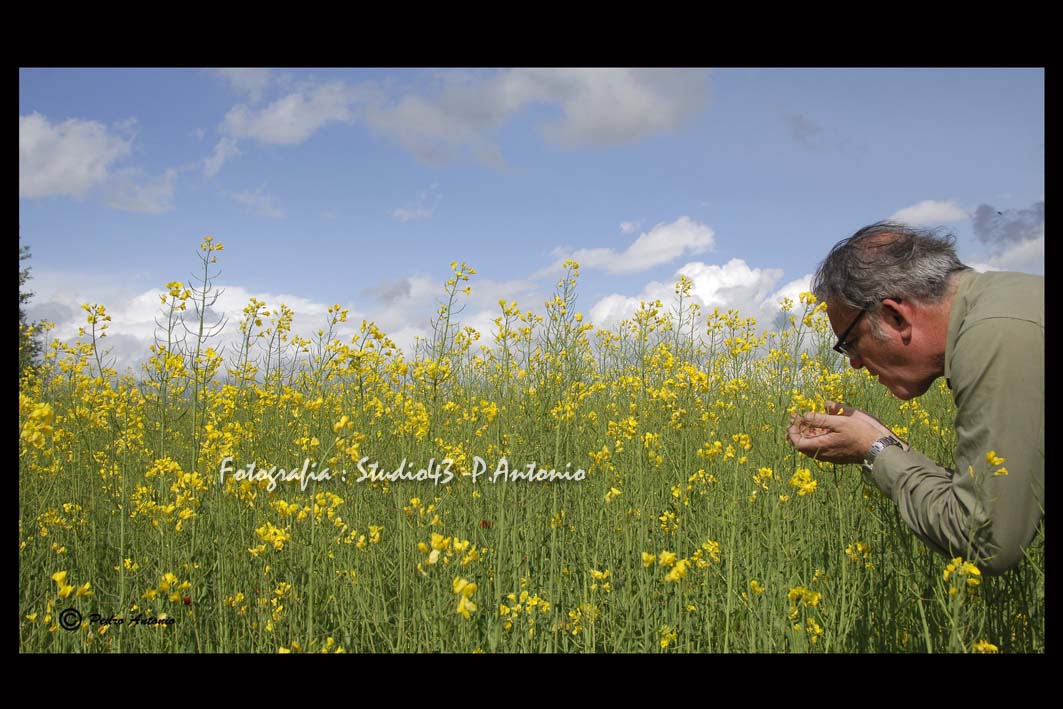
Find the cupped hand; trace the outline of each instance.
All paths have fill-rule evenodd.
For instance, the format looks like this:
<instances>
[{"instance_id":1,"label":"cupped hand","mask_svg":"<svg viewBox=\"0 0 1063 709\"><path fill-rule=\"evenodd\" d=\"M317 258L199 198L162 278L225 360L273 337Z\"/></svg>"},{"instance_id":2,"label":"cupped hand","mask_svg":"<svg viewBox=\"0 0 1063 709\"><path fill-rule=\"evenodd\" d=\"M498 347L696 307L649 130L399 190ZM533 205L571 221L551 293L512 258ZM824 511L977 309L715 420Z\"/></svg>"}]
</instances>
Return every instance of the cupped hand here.
<instances>
[{"instance_id":1,"label":"cupped hand","mask_svg":"<svg viewBox=\"0 0 1063 709\"><path fill-rule=\"evenodd\" d=\"M844 407L829 400L826 404L828 413L809 412L792 418L787 434L790 442L798 451L817 460L836 463L861 463L873 443L884 436L892 435L891 431L877 419L862 411Z\"/></svg>"}]
</instances>

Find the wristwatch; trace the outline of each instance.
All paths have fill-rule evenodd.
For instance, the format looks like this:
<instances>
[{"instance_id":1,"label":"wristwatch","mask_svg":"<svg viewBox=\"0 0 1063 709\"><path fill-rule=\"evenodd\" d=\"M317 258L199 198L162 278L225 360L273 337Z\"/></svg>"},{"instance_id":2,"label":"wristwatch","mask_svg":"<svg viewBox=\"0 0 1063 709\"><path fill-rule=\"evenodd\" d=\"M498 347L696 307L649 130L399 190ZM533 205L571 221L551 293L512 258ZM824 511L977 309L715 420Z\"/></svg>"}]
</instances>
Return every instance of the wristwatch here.
<instances>
[{"instance_id":1,"label":"wristwatch","mask_svg":"<svg viewBox=\"0 0 1063 709\"><path fill-rule=\"evenodd\" d=\"M891 434L875 441L865 455L864 465L870 468L873 466L875 458L886 448L890 446L898 446L903 448L902 442Z\"/></svg>"}]
</instances>

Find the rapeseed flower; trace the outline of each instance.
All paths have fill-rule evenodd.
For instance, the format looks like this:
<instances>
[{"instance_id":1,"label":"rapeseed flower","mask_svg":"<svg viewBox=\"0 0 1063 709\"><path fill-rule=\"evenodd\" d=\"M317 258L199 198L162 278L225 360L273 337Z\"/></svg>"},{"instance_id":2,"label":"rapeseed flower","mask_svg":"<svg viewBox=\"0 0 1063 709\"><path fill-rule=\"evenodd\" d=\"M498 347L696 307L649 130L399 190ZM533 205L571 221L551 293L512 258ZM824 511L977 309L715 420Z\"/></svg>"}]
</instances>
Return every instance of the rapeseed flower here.
<instances>
[{"instance_id":1,"label":"rapeseed flower","mask_svg":"<svg viewBox=\"0 0 1063 709\"><path fill-rule=\"evenodd\" d=\"M812 494L816 489L818 484L816 480L812 479L810 470L804 468L796 470L790 481L790 485L798 489L798 496L803 496L807 494Z\"/></svg>"},{"instance_id":2,"label":"rapeseed flower","mask_svg":"<svg viewBox=\"0 0 1063 709\"><path fill-rule=\"evenodd\" d=\"M473 612L477 611L477 605L471 599L472 594L476 591L478 585L460 577L455 577L452 584L453 591L458 597L458 604L455 612L468 620Z\"/></svg>"}]
</instances>

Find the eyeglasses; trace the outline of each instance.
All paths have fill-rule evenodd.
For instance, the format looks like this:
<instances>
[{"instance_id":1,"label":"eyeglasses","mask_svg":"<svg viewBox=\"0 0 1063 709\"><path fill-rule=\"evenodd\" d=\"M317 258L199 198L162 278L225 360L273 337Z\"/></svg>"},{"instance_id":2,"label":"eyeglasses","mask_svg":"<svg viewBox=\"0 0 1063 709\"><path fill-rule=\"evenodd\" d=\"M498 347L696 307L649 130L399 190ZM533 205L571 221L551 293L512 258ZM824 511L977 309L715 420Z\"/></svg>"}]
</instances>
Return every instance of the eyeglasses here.
<instances>
[{"instance_id":1,"label":"eyeglasses","mask_svg":"<svg viewBox=\"0 0 1063 709\"><path fill-rule=\"evenodd\" d=\"M853 353L850 348L852 346L846 342L847 338L859 321L867 311L867 308L861 310L853 321L839 337L837 343L833 346L833 350L846 357L852 357Z\"/></svg>"}]
</instances>

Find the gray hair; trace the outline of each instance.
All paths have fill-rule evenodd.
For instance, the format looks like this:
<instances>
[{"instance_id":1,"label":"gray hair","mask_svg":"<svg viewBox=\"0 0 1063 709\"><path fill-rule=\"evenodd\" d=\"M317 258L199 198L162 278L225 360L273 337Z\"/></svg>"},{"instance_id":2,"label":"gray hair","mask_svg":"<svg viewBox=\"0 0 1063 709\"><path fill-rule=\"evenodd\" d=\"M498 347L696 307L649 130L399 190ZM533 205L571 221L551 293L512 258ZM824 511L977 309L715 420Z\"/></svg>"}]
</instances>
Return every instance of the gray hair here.
<instances>
[{"instance_id":1,"label":"gray hair","mask_svg":"<svg viewBox=\"0 0 1063 709\"><path fill-rule=\"evenodd\" d=\"M819 301L834 301L849 308L866 311L877 316L882 300L889 298L935 304L948 294L953 274L971 269L958 260L954 247L955 235L937 230L919 229L898 222L882 221L863 228L834 246L817 270L812 280L812 292ZM870 319L872 336L881 340L886 334L876 316Z\"/></svg>"},{"instance_id":2,"label":"gray hair","mask_svg":"<svg viewBox=\"0 0 1063 709\"><path fill-rule=\"evenodd\" d=\"M888 298L912 300L927 303L939 302L948 293L952 274L970 269L957 258L954 248L955 235L934 230L917 229L897 222L883 221L863 228L834 246L817 270L812 280L812 291L819 301L834 301L853 309L865 309L872 313L878 312L882 300Z\"/></svg>"}]
</instances>

